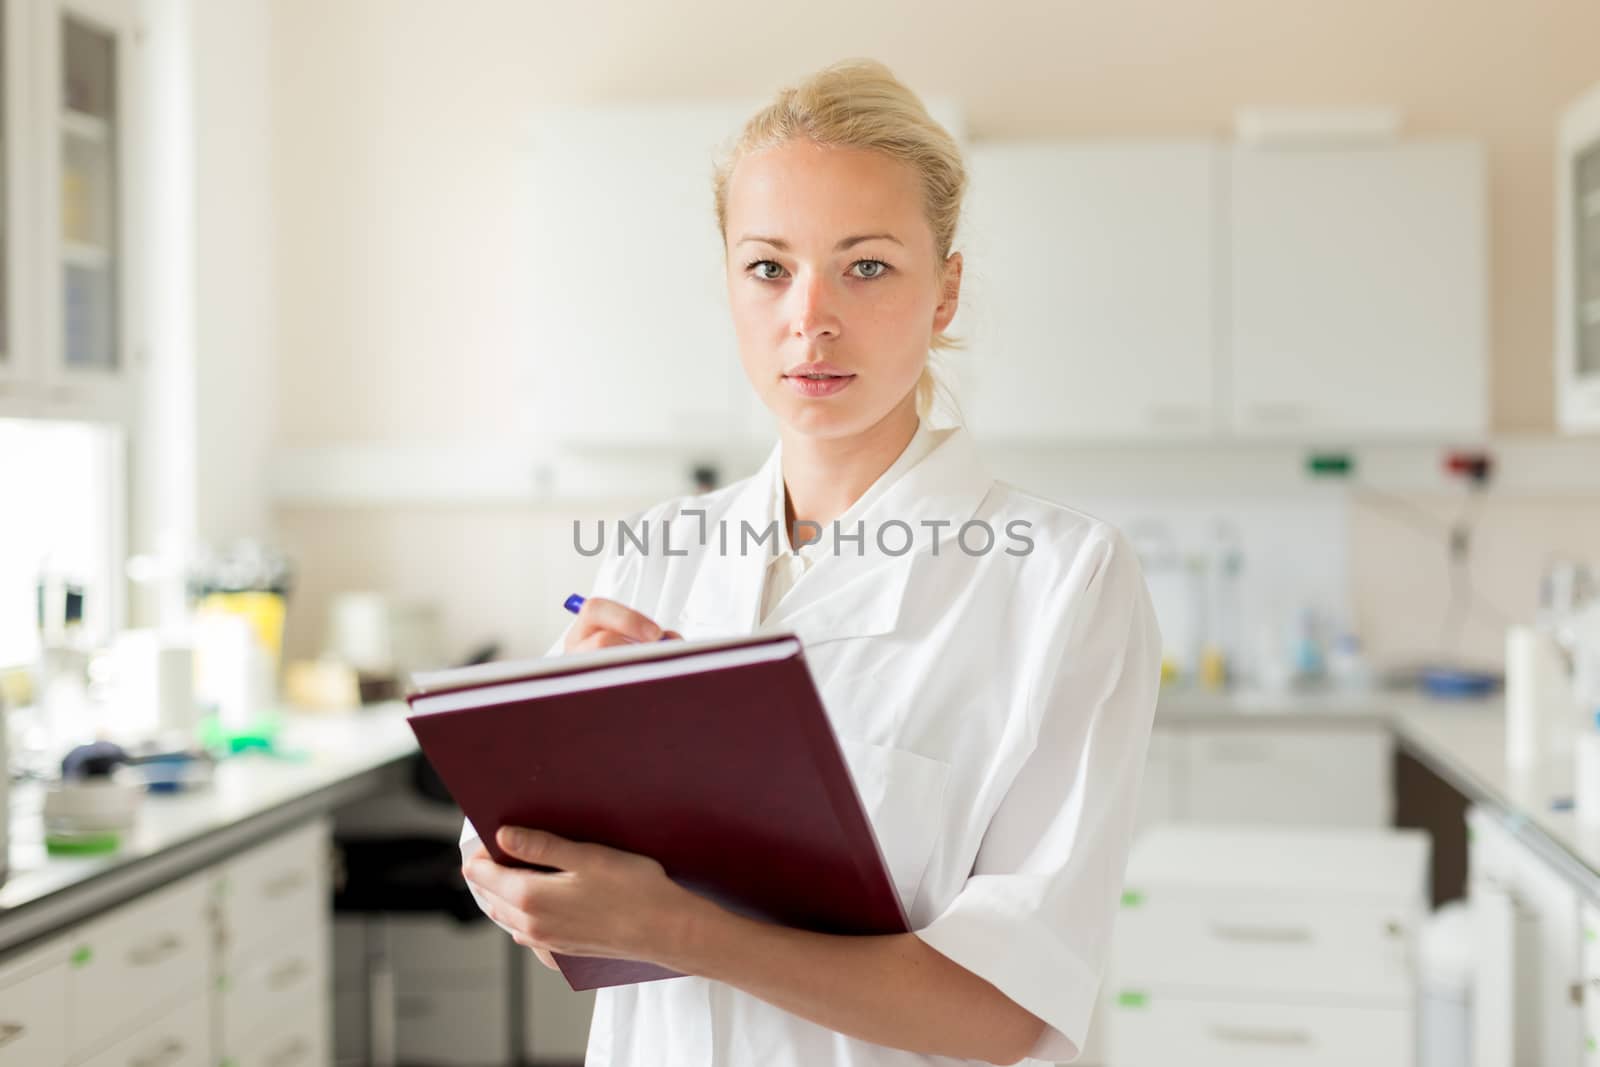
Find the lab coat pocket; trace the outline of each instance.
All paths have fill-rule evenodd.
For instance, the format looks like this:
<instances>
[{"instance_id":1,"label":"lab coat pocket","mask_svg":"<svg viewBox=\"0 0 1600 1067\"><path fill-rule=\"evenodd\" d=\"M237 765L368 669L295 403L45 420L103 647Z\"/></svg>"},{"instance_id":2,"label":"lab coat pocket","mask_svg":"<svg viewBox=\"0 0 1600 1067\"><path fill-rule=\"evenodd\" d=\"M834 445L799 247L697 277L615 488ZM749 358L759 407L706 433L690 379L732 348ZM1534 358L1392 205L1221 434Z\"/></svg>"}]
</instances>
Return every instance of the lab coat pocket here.
<instances>
[{"instance_id":1,"label":"lab coat pocket","mask_svg":"<svg viewBox=\"0 0 1600 1067\"><path fill-rule=\"evenodd\" d=\"M945 823L946 791L950 767L948 763L899 748L839 737L840 744L893 881L908 914L914 911L915 898L934 846Z\"/></svg>"}]
</instances>

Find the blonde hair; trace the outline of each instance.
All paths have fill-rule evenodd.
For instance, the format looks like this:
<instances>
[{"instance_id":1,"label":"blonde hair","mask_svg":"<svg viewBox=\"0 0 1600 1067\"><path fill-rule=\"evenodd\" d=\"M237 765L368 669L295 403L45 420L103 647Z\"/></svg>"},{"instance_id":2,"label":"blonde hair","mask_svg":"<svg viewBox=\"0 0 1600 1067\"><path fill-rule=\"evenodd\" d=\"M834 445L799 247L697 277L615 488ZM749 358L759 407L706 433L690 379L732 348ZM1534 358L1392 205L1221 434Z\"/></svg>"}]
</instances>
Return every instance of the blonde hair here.
<instances>
[{"instance_id":1,"label":"blonde hair","mask_svg":"<svg viewBox=\"0 0 1600 1067\"><path fill-rule=\"evenodd\" d=\"M880 62L855 58L828 66L795 85L781 89L771 103L751 117L726 157L718 163L714 175L716 222L725 240L728 184L733 170L743 156L802 138L824 146L874 150L911 165L919 174L925 214L933 233L937 267L941 271L951 252L967 182L966 168L959 146L949 132L931 117L920 99ZM959 422L961 416L953 394L934 358L936 352L962 347L957 339L940 331L931 339L929 360L915 389L918 415L927 419L941 398Z\"/></svg>"}]
</instances>

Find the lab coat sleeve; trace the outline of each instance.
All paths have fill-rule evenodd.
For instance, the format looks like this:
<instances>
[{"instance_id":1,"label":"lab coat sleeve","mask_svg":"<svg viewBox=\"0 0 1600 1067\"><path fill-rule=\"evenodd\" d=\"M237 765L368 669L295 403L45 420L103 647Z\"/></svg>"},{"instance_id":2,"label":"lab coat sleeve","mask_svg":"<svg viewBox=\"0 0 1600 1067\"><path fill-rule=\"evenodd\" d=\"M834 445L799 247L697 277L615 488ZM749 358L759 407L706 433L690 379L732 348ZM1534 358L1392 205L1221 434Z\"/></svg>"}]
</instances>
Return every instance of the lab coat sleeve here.
<instances>
[{"instance_id":1,"label":"lab coat sleeve","mask_svg":"<svg viewBox=\"0 0 1600 1067\"><path fill-rule=\"evenodd\" d=\"M622 557L608 552L604 557L589 594L629 602L637 585L637 573L641 561L636 554ZM482 839L469 819L464 819L459 844L464 863L478 848ZM562 654L567 633L571 628L570 622L560 636L545 654L546 657ZM469 882L468 888L480 909L484 909L484 901L478 890ZM510 934L509 928L497 921L497 925ZM624 521L638 522L638 515Z\"/></svg>"},{"instance_id":2,"label":"lab coat sleeve","mask_svg":"<svg viewBox=\"0 0 1600 1067\"><path fill-rule=\"evenodd\" d=\"M1159 683L1161 638L1135 551L1109 527L1079 553L1047 614L1057 621L1043 627L1047 668L1032 671L1034 695L1028 704L1037 711L1034 746L1010 782L986 828L970 876L953 901L919 936L939 952L990 982L1047 1024L1029 1057L1056 1062L1075 1059L1085 1041L1121 891Z\"/></svg>"}]
</instances>

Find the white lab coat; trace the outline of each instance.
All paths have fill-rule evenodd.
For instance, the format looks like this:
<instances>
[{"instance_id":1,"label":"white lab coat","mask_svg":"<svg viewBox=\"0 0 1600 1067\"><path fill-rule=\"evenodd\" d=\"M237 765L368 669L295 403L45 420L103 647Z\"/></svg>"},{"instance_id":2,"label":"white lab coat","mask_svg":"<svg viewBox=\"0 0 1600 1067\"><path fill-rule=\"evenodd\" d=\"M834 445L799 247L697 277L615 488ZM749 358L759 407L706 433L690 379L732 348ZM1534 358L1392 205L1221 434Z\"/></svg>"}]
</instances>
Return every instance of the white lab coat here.
<instances>
[{"instance_id":1,"label":"white lab coat","mask_svg":"<svg viewBox=\"0 0 1600 1067\"><path fill-rule=\"evenodd\" d=\"M928 456L900 475L864 512L864 546L847 542L812 565L760 629L796 632L915 931L931 947L984 978L1048 1024L1029 1062L1071 1060L1083 1043L1104 964L1131 834L1159 681L1160 637L1137 559L1127 540L1105 523L991 479L966 431L953 429ZM881 1067L957 1063L855 1040L794 1016L723 983L687 977L600 990L589 1040L587 1067ZM652 552L617 555L611 536L594 594L620 601L693 639L754 632L771 543L738 555L740 522L766 528L781 445L755 476L710 494L676 499L648 510ZM969 555L954 536L970 520L982 520L996 533L991 551ZM879 544L873 532L894 519L910 525L916 548L896 556L905 536L897 527ZM673 553L660 551L661 522L671 521ZM477 847L471 825L463 832L463 854ZM982 530L973 527L967 548L982 549ZM684 508L705 508L705 520L681 514ZM728 554L721 553L718 529L728 530Z\"/></svg>"}]
</instances>

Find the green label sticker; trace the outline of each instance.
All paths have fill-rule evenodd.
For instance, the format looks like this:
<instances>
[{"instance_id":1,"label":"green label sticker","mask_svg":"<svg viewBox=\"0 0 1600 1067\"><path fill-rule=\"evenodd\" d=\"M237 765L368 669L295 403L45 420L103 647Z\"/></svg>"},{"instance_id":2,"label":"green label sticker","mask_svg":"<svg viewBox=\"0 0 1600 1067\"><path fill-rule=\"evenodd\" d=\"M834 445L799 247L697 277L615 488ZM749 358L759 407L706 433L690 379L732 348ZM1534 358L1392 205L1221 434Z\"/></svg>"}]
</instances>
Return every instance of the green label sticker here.
<instances>
[{"instance_id":1,"label":"green label sticker","mask_svg":"<svg viewBox=\"0 0 1600 1067\"><path fill-rule=\"evenodd\" d=\"M78 947L72 954L71 959L71 964L75 967L82 967L87 965L92 960L92 950L88 945Z\"/></svg>"},{"instance_id":2,"label":"green label sticker","mask_svg":"<svg viewBox=\"0 0 1600 1067\"><path fill-rule=\"evenodd\" d=\"M1121 906L1124 908L1137 908L1144 904L1145 898L1142 892L1135 890L1128 890L1123 892L1121 899Z\"/></svg>"},{"instance_id":3,"label":"green label sticker","mask_svg":"<svg viewBox=\"0 0 1600 1067\"><path fill-rule=\"evenodd\" d=\"M1143 1008L1148 1006L1148 994L1137 991L1123 991L1118 996L1118 1006L1126 1008Z\"/></svg>"}]
</instances>

